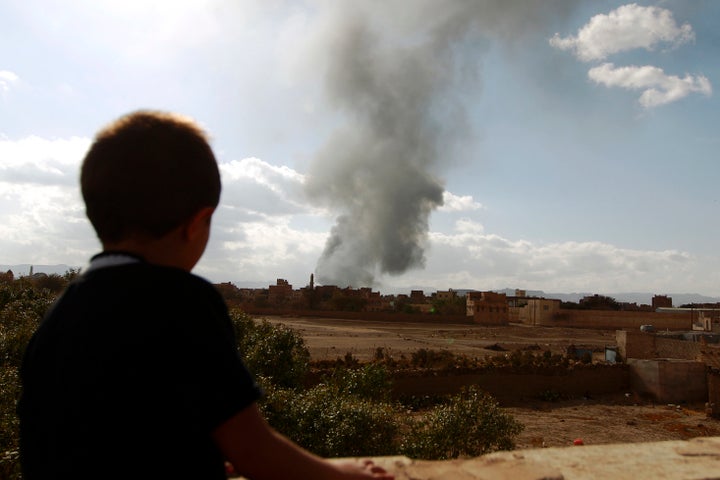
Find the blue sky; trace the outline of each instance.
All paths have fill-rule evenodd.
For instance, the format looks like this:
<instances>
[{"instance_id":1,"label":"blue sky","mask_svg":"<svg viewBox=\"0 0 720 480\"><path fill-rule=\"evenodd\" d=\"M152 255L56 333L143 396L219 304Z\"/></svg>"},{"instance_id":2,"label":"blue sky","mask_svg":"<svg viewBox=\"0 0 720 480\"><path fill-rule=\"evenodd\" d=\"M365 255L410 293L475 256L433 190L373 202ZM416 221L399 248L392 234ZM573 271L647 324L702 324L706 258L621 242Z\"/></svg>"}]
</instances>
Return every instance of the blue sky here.
<instances>
[{"instance_id":1,"label":"blue sky","mask_svg":"<svg viewBox=\"0 0 720 480\"><path fill-rule=\"evenodd\" d=\"M4 0L0 10L0 264L63 264L81 266L100 248L84 214L77 186L78 167L96 130L119 115L142 108L176 111L193 117L209 132L221 166L224 188L208 250L195 271L213 281L254 282L260 286L284 277L297 287L306 285L313 271L322 283L373 287L382 291L418 286L428 289L471 288L480 290L520 288L550 292L688 292L720 296L720 192L718 83L720 79L720 2L708 1L617 2L568 0L544 2L396 0L390 1L74 1Z\"/></svg>"}]
</instances>

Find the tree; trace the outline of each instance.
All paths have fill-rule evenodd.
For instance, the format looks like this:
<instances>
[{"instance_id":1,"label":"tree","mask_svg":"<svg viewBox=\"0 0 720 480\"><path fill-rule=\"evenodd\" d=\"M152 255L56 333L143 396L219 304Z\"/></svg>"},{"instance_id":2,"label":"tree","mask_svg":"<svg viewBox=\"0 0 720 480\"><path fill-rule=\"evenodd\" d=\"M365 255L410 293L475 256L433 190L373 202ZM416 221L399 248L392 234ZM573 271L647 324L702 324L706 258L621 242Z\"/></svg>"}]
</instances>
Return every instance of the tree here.
<instances>
[{"instance_id":1,"label":"tree","mask_svg":"<svg viewBox=\"0 0 720 480\"><path fill-rule=\"evenodd\" d=\"M586 296L579 301L580 308L590 310L620 310L621 306L614 298L596 294L591 296Z\"/></svg>"}]
</instances>

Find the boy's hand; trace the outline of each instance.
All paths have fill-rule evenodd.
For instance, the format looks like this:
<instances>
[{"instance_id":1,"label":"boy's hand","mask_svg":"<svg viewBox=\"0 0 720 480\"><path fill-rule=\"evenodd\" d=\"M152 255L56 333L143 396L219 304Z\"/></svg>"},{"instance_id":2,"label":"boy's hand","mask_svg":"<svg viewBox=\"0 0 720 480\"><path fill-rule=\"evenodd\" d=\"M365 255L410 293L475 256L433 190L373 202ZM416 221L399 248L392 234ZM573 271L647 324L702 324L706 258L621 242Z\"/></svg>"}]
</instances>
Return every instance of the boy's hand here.
<instances>
[{"instance_id":1,"label":"boy's hand","mask_svg":"<svg viewBox=\"0 0 720 480\"><path fill-rule=\"evenodd\" d=\"M381 467L376 465L370 460L365 460L361 461L353 461L333 462L343 475L343 478L349 480L365 480L369 479L394 480L394 476L388 473Z\"/></svg>"}]
</instances>

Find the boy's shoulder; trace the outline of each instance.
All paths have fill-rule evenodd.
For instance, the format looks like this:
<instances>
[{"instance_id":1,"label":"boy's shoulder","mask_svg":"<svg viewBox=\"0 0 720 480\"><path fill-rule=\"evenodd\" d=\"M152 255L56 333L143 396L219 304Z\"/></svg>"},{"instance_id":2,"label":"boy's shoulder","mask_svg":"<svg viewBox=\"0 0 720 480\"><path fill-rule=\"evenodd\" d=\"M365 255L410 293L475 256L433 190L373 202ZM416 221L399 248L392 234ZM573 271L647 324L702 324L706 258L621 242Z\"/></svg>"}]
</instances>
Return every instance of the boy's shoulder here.
<instances>
[{"instance_id":1,"label":"boy's shoulder","mask_svg":"<svg viewBox=\"0 0 720 480\"><path fill-rule=\"evenodd\" d=\"M177 268L160 266L142 262L137 262L121 265L90 269L74 281L70 286L69 290L76 289L77 294L106 296L115 294L139 297L159 298L171 296L180 302L209 297L209 300L216 301L222 298L216 288L207 280L197 275Z\"/></svg>"}]
</instances>

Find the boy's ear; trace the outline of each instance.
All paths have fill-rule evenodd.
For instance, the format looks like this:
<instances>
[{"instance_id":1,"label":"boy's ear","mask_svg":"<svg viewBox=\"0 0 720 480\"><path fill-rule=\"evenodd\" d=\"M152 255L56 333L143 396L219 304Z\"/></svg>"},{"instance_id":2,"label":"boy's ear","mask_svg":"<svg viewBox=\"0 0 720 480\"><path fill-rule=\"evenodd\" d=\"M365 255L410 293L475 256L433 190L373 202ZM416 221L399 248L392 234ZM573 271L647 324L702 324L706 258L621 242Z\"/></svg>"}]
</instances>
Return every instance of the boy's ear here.
<instances>
[{"instance_id":1,"label":"boy's ear","mask_svg":"<svg viewBox=\"0 0 720 480\"><path fill-rule=\"evenodd\" d=\"M194 214L186 223L183 232L187 239L194 239L199 234L203 234L208 227L215 209L214 207L203 207Z\"/></svg>"}]
</instances>

